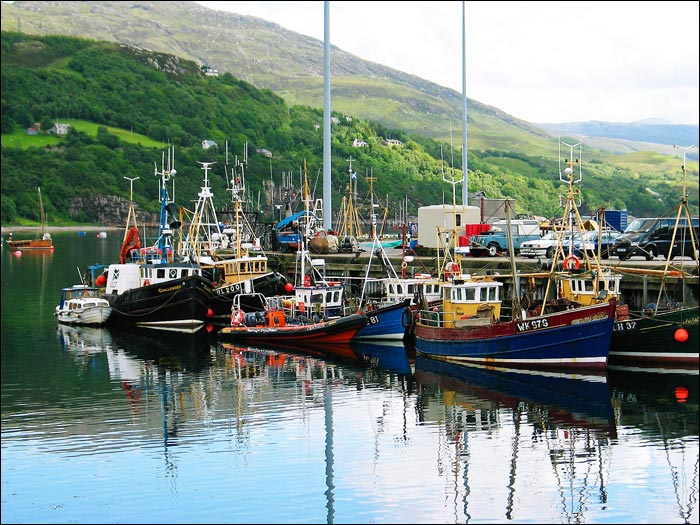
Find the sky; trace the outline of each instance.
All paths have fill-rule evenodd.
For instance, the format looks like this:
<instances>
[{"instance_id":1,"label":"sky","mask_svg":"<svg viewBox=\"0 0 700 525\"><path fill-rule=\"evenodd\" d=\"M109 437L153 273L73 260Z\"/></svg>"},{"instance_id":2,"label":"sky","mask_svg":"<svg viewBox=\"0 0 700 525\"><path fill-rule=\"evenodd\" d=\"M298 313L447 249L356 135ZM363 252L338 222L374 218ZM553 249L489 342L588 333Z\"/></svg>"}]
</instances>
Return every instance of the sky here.
<instances>
[{"instance_id":1,"label":"sky","mask_svg":"<svg viewBox=\"0 0 700 525\"><path fill-rule=\"evenodd\" d=\"M662 119L676 124L699 124L700 23L699 1L675 2L511 2L467 1L466 5L466 93L468 98L493 106L527 122L548 123L587 121L632 122L652 118ZM463 93L462 1L391 2L377 1L333 1L329 1L330 43L365 60L388 66ZM322 41L324 37L324 1L201 1L197 3L213 9L258 17Z\"/></svg>"}]
</instances>

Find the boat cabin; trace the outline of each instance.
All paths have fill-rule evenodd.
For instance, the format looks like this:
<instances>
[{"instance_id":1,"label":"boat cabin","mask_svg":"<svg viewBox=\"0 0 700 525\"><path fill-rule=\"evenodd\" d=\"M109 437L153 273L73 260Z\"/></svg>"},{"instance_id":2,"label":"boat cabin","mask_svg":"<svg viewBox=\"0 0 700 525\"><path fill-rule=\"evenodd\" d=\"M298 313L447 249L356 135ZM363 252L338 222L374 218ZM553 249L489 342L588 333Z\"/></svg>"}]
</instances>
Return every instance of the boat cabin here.
<instances>
[{"instance_id":1,"label":"boat cabin","mask_svg":"<svg viewBox=\"0 0 700 525\"><path fill-rule=\"evenodd\" d=\"M500 291L503 283L494 280L489 276L472 277L468 274L462 274L455 276L452 280L442 284L442 305L439 317L441 327L461 327L486 325L497 321L500 317L501 304Z\"/></svg>"}]
</instances>

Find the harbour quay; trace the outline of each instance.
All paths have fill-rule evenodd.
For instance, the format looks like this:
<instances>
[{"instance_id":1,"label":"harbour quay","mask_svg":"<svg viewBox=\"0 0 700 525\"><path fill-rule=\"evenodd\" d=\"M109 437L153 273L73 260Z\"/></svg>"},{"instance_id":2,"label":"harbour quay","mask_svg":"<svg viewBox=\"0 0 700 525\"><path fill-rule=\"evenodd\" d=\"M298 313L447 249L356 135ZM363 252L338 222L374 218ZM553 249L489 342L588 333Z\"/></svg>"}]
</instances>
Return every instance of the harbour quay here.
<instances>
[{"instance_id":1,"label":"harbour quay","mask_svg":"<svg viewBox=\"0 0 700 525\"><path fill-rule=\"evenodd\" d=\"M699 280L695 261L689 258L676 258L668 264L668 274L663 277L668 262L660 257L649 262L642 258L622 260L601 260L601 268L611 268L623 274L621 283L622 301L633 310L641 310L653 303L681 302L689 306L697 305L699 297ZM311 254L312 259L326 278L360 286L365 278L381 278L387 275L380 257L371 257L368 251L349 253ZM504 283L504 295L506 299L512 297L513 284L508 257L476 257L468 256L461 259L463 272L478 275L491 275ZM521 292L527 291L534 297L540 296L546 283L551 263L549 259L535 259L516 257ZM438 264L444 264L444 258L439 261L437 257L412 255L405 258L398 249L387 249L387 255L397 274L402 276L402 265L405 261L405 277L412 277L418 274L430 274L435 278L438 274ZM280 272L293 282L300 267L297 253L266 252L270 267ZM663 294L659 297L663 282Z\"/></svg>"}]
</instances>

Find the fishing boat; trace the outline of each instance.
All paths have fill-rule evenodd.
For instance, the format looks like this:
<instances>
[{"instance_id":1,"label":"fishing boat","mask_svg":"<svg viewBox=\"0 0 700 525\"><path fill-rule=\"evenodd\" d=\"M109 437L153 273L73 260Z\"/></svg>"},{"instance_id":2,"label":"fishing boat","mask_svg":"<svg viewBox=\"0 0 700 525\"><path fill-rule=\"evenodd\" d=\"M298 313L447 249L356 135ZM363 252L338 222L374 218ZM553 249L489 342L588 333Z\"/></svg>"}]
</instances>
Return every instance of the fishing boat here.
<instances>
[{"instance_id":1,"label":"fishing boat","mask_svg":"<svg viewBox=\"0 0 700 525\"><path fill-rule=\"evenodd\" d=\"M686 181L686 152L695 146L683 148L683 194L677 210L677 216L662 276L662 282L656 302L648 304L639 312L627 312L615 322L609 358L611 364L631 364L696 366L700 363L699 354L699 310L696 297L694 305L675 300L668 293L671 281L676 281L683 287L687 279L694 275L696 280L700 272L697 230L692 227L692 221L689 208ZM673 257L674 241L678 240L678 227L682 216L686 219L688 227L686 230L693 248L694 267L688 271L683 268L670 270L670 264ZM686 297L681 292L677 297Z\"/></svg>"},{"instance_id":2,"label":"fishing boat","mask_svg":"<svg viewBox=\"0 0 700 525\"><path fill-rule=\"evenodd\" d=\"M559 275L557 283L558 296L579 304L590 305L601 301L601 295L606 299L613 299L618 303L608 359L609 364L624 364L644 366L697 366L699 362L699 312L697 302L689 304L692 299L683 291L689 279L697 278L700 269L697 254L690 269L684 260L679 261L671 268L673 252L666 253L666 263L662 270L643 268L602 268L597 255L591 259L586 252L582 261L574 256L567 259L573 264L574 271ZM640 308L623 303L620 285L623 274L661 277L661 284L656 301L647 304ZM683 175L683 196L678 206L669 250L673 249L682 218L686 219L688 226L692 223L687 201L685 170L685 152L684 148ZM698 240L695 229L684 228L689 239L682 239L694 245L697 253ZM688 297L687 302L676 299Z\"/></svg>"},{"instance_id":3,"label":"fishing boat","mask_svg":"<svg viewBox=\"0 0 700 525\"><path fill-rule=\"evenodd\" d=\"M39 219L40 229L35 239L28 239L18 240L13 238L13 234L9 232L9 237L6 242L12 250L32 250L36 249L43 250L54 250L50 233L47 230L46 215L44 210L40 187L37 187L38 191Z\"/></svg>"},{"instance_id":4,"label":"fishing boat","mask_svg":"<svg viewBox=\"0 0 700 525\"><path fill-rule=\"evenodd\" d=\"M222 223L217 215L209 182L209 171L213 163L200 162L204 175L204 181L180 250L181 259L200 263L204 272L214 283L211 300L212 322L226 324L230 316L233 298L236 294L258 292L270 296L285 293L287 281L284 275L269 268L267 255L263 252L253 227L243 209L245 190L245 168L247 164L247 144L244 149L243 159L235 158L229 174L228 163L228 143L226 144L226 177L232 200L232 216L228 223Z\"/></svg>"},{"instance_id":5,"label":"fishing boat","mask_svg":"<svg viewBox=\"0 0 700 525\"><path fill-rule=\"evenodd\" d=\"M378 301L368 296L369 272L375 253L381 258L382 265L387 275L381 279L383 290L392 287L397 288L399 284L399 278L376 233L376 214L372 214L372 228L371 233L373 237L369 261L366 267L366 272L359 301L359 310L368 317L368 323L356 335L355 340L403 340L407 332L409 314L408 310L412 299L404 298L398 298L388 294L380 296Z\"/></svg>"},{"instance_id":6,"label":"fishing boat","mask_svg":"<svg viewBox=\"0 0 700 525\"><path fill-rule=\"evenodd\" d=\"M364 314L353 314L331 318L315 319L302 315L294 315L294 310L279 307L279 301L271 300L267 301L263 309L256 312L246 312L240 307L240 303L245 301L246 294L238 294L234 299L234 310L231 321L231 325L223 328L217 334L222 341L252 344L274 344L281 343L302 345L308 343L326 344L343 343L349 343L360 329L366 325L368 320Z\"/></svg>"},{"instance_id":7,"label":"fishing boat","mask_svg":"<svg viewBox=\"0 0 700 525\"><path fill-rule=\"evenodd\" d=\"M110 303L102 295L103 290L97 287L84 284L77 284L70 287L63 288L61 294L61 299L54 312L58 322L73 325L92 325L99 326L105 324L111 315L112 309Z\"/></svg>"},{"instance_id":8,"label":"fishing boat","mask_svg":"<svg viewBox=\"0 0 700 525\"><path fill-rule=\"evenodd\" d=\"M606 368L615 315L616 299L602 300L596 304L585 306L577 305L566 299L557 298L550 302L547 298L548 285L537 309L527 310L521 306L519 281L510 231L507 227L513 286L510 314L502 317L501 298L503 282L490 275L477 276L463 273L456 242L452 250L446 251L447 267L451 269L442 286L442 303L428 310L419 310L413 327L417 355L461 363L475 363L527 367L601 369ZM573 167L565 169L567 186L567 203L574 203ZM510 218L513 204L506 199L506 217ZM456 241L457 237L456 221L450 238Z\"/></svg>"},{"instance_id":9,"label":"fishing boat","mask_svg":"<svg viewBox=\"0 0 700 525\"><path fill-rule=\"evenodd\" d=\"M159 172L157 165L153 173L159 180L159 191L161 208L158 237L152 245L142 247L133 204L133 180L127 224L118 263L109 265L106 272L105 297L113 308L109 323L194 331L203 327L213 315L210 306L212 282L204 276L200 263L180 260L173 242L173 230L179 228L181 224L172 214L172 202L168 194L167 183L175 176L174 149L168 152L167 167L164 154Z\"/></svg>"}]
</instances>

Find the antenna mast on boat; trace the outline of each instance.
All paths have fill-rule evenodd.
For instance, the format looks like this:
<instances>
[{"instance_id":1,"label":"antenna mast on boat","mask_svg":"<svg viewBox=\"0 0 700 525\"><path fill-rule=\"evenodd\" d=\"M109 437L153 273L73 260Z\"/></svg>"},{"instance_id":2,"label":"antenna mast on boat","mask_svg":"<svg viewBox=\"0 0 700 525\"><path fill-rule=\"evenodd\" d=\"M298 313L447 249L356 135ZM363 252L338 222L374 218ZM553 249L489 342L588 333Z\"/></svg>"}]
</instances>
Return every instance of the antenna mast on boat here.
<instances>
[{"instance_id":1,"label":"antenna mast on boat","mask_svg":"<svg viewBox=\"0 0 700 525\"><path fill-rule=\"evenodd\" d=\"M700 266L700 261L695 252L695 247L698 241L695 237L695 231L693 227L692 218L688 205L688 200L686 174L686 153L697 146L691 145L686 147L682 147L674 144L674 149L679 149L683 151L683 156L682 173L683 177L682 184L682 196L679 204L671 241L671 250L673 249L673 245L676 241L676 237L681 216L684 215L688 226L687 230L690 237L693 252L690 256L695 259L696 267L696 274ZM672 256L666 253L666 260L663 272L663 276L656 303L654 315L658 310L665 285Z\"/></svg>"},{"instance_id":2,"label":"antenna mast on boat","mask_svg":"<svg viewBox=\"0 0 700 525\"><path fill-rule=\"evenodd\" d=\"M443 160L441 168L443 181L452 185L452 192L453 200L452 204L453 214L453 223L449 241L453 246L452 257L455 262L460 265L460 274L461 272L461 265L459 261L458 250L457 219L456 194L456 185L464 181L462 180L456 180L454 168L452 171L451 179L448 179L445 173ZM444 242L439 227L438 228L438 246ZM444 269L440 262L438 250L438 269L440 274ZM449 245L445 245L445 259L448 260ZM441 160L442 158L442 146L441 148Z\"/></svg>"},{"instance_id":3,"label":"antenna mast on boat","mask_svg":"<svg viewBox=\"0 0 700 525\"><path fill-rule=\"evenodd\" d=\"M133 226L137 228L137 224L135 212L134 208L133 195L133 182L141 177L130 178L126 177L123 178L130 181L130 192L129 207L124 236L122 241L126 240L130 226L130 221L134 220L133 221Z\"/></svg>"}]
</instances>

